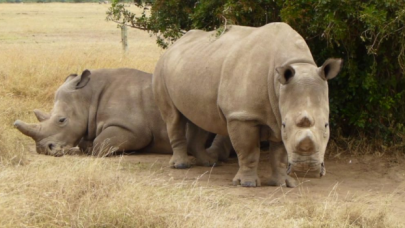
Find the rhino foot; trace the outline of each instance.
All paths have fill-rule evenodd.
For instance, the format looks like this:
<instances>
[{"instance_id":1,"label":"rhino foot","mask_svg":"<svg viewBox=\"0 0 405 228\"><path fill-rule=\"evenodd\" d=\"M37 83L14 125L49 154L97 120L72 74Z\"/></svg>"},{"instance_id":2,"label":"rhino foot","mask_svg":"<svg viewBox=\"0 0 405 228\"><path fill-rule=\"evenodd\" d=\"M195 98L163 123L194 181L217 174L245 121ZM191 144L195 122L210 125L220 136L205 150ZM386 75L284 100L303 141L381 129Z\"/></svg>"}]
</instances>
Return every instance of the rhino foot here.
<instances>
[{"instance_id":1,"label":"rhino foot","mask_svg":"<svg viewBox=\"0 0 405 228\"><path fill-rule=\"evenodd\" d=\"M186 169L191 167L191 164L183 163L179 164L175 164L171 167L178 169Z\"/></svg>"},{"instance_id":2,"label":"rhino foot","mask_svg":"<svg viewBox=\"0 0 405 228\"><path fill-rule=\"evenodd\" d=\"M218 161L227 162L229 158L230 151L228 152L224 151L219 148L208 148L207 151L209 157L214 160L218 163Z\"/></svg>"},{"instance_id":3,"label":"rhino foot","mask_svg":"<svg viewBox=\"0 0 405 228\"><path fill-rule=\"evenodd\" d=\"M186 169L191 167L191 163L189 159L188 158L184 158L172 156L172 157L169 163L172 168L181 169Z\"/></svg>"},{"instance_id":4,"label":"rhino foot","mask_svg":"<svg viewBox=\"0 0 405 228\"><path fill-rule=\"evenodd\" d=\"M260 180L257 174L241 174L239 171L234 178L233 181L233 185L238 186L236 185L240 185L243 187L257 187L261 186Z\"/></svg>"},{"instance_id":5,"label":"rhino foot","mask_svg":"<svg viewBox=\"0 0 405 228\"><path fill-rule=\"evenodd\" d=\"M196 165L201 166L209 167L216 166L214 167L218 166L218 163L214 161L197 161Z\"/></svg>"},{"instance_id":6,"label":"rhino foot","mask_svg":"<svg viewBox=\"0 0 405 228\"><path fill-rule=\"evenodd\" d=\"M297 182L293 177L287 176L286 180L285 178L285 182L287 186L287 187L294 188L297 186Z\"/></svg>"},{"instance_id":7,"label":"rhino foot","mask_svg":"<svg viewBox=\"0 0 405 228\"><path fill-rule=\"evenodd\" d=\"M205 153L202 157L202 154L201 154L197 157L196 158L196 165L210 167L214 166L218 166L218 163L216 158L212 156L208 155L210 154Z\"/></svg>"},{"instance_id":8,"label":"rhino foot","mask_svg":"<svg viewBox=\"0 0 405 228\"><path fill-rule=\"evenodd\" d=\"M292 188L293 188L297 186L297 182L293 177L286 175L288 174L282 175L276 174L278 175L274 175L270 178L269 185L272 186L286 186Z\"/></svg>"}]
</instances>

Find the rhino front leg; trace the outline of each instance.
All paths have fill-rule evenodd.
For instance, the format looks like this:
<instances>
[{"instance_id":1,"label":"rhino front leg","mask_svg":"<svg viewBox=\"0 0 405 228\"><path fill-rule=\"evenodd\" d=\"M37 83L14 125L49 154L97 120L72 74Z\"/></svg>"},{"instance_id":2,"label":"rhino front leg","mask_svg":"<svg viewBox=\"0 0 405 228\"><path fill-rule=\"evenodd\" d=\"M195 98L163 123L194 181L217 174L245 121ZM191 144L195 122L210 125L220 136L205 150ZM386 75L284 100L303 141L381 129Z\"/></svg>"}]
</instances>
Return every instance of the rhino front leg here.
<instances>
[{"instance_id":1,"label":"rhino front leg","mask_svg":"<svg viewBox=\"0 0 405 228\"><path fill-rule=\"evenodd\" d=\"M116 152L122 152L135 151L140 150L146 147L151 143L152 139L152 132L148 131L146 126L141 126L137 128L142 130L137 132L128 131L127 129L116 126L109 126L102 131L95 139L93 143L91 154L97 156L106 156L112 154Z\"/></svg>"},{"instance_id":2,"label":"rhino front leg","mask_svg":"<svg viewBox=\"0 0 405 228\"><path fill-rule=\"evenodd\" d=\"M297 183L297 181L292 177L288 175L287 174L287 167L288 161L287 152L283 143L281 142L271 142L270 145L270 161L272 173L269 184L271 186L282 186L286 185L288 187L296 187Z\"/></svg>"},{"instance_id":3,"label":"rhino front leg","mask_svg":"<svg viewBox=\"0 0 405 228\"><path fill-rule=\"evenodd\" d=\"M207 141L209 134L210 133L200 128L191 122L189 121L187 124L187 144L188 152L196 158L196 161L197 165L208 166L212 166L216 164L217 163L217 159L218 158L209 156L206 149L205 148L205 142Z\"/></svg>"},{"instance_id":4,"label":"rhino front leg","mask_svg":"<svg viewBox=\"0 0 405 228\"><path fill-rule=\"evenodd\" d=\"M234 148L238 156L239 169L236 175L233 180L233 185L239 185L247 187L253 187L260 186L260 180L257 174L257 172L260 154L260 130L258 126L254 123L250 121L228 121L228 130L231 141Z\"/></svg>"}]
</instances>

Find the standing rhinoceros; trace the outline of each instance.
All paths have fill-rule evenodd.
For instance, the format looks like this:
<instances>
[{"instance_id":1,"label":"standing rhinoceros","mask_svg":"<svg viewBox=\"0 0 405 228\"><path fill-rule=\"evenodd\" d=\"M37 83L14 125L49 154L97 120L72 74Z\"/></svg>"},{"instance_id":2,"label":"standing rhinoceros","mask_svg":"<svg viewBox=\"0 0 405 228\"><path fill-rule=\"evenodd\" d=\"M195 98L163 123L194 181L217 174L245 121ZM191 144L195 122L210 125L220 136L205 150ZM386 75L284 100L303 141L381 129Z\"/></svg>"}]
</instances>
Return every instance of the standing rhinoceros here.
<instances>
[{"instance_id":1,"label":"standing rhinoceros","mask_svg":"<svg viewBox=\"0 0 405 228\"><path fill-rule=\"evenodd\" d=\"M36 143L36 149L38 153L59 156L63 155L69 149L80 144L81 149L96 155L120 151L138 151L168 153L172 153L166 128L153 98L151 86L152 75L135 69L102 69L98 70L86 70L80 75L70 75L56 92L53 109L50 114L43 113L38 110L34 111L40 124L26 124L18 119L14 124L22 133L33 138ZM197 164L206 165L211 165L216 161L205 153L204 142L192 140L203 138L208 136L189 123L189 150L197 159ZM212 153L218 153L223 149L229 150L228 141L225 137L216 137L213 143Z\"/></svg>"},{"instance_id":2,"label":"standing rhinoceros","mask_svg":"<svg viewBox=\"0 0 405 228\"><path fill-rule=\"evenodd\" d=\"M324 155L329 137L329 121L328 80L334 78L340 70L342 61L338 59L328 59L321 67L317 67L305 40L286 23L271 23L259 28L234 26L217 38L215 33L196 30L190 31L169 48L159 61L155 70L152 84L155 98L167 127L172 148L174 153L171 162L176 167L189 166L186 148L185 134L186 122L190 121L207 131L223 135L229 135L233 146L237 153L239 161L239 170L232 182L244 186L261 186L257 171L260 152L259 141L265 138L271 141L280 143L286 159L288 154L288 172L272 166L273 172L271 184L281 184L285 182L291 186L291 175L308 172L315 173L318 177L325 174Z\"/></svg>"}]
</instances>

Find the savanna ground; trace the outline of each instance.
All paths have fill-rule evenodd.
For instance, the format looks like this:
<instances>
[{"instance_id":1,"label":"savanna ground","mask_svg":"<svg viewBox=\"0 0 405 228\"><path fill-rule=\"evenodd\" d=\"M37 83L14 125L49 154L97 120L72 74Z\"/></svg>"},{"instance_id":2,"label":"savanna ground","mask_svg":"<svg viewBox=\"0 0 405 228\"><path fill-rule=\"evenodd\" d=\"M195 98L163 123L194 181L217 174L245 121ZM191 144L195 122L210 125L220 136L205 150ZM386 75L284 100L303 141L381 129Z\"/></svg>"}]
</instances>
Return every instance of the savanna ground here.
<instances>
[{"instance_id":1,"label":"savanna ground","mask_svg":"<svg viewBox=\"0 0 405 228\"><path fill-rule=\"evenodd\" d=\"M236 157L216 168L194 167L188 170L175 170L168 167L170 156L143 154L102 158L79 156L66 156L58 158L35 154L33 141L13 128L13 123L17 118L29 122L37 122L32 111L35 107L49 112L52 107L53 95L56 89L70 73L80 73L83 69L130 67L151 72L163 51L156 46L154 39L144 32L129 29L129 49L126 55L122 53L119 30L115 24L104 20L108 5L90 4L71 4L54 3L50 4L0 4L0 227L282 227L405 227L405 172L403 155L388 152L368 151L367 147L353 147L348 151L341 151L332 143L326 155L327 175L321 179L300 179L300 186L294 189L265 186L265 182L269 175L267 152L263 152L259 169L264 186L256 188L233 187L230 182L238 167Z\"/></svg>"}]
</instances>

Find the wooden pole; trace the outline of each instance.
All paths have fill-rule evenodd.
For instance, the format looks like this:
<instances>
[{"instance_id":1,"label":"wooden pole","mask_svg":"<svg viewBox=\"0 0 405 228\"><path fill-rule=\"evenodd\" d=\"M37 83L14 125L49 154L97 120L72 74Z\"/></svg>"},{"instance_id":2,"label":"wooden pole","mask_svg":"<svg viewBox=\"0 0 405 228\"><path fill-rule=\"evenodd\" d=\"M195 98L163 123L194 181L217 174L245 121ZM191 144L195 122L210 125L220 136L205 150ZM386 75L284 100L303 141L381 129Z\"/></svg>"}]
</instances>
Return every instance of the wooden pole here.
<instances>
[{"instance_id":1,"label":"wooden pole","mask_svg":"<svg viewBox=\"0 0 405 228\"><path fill-rule=\"evenodd\" d=\"M122 26L121 24L121 38L122 46L124 53L126 53L128 49L127 33L127 27L124 23Z\"/></svg>"}]
</instances>

